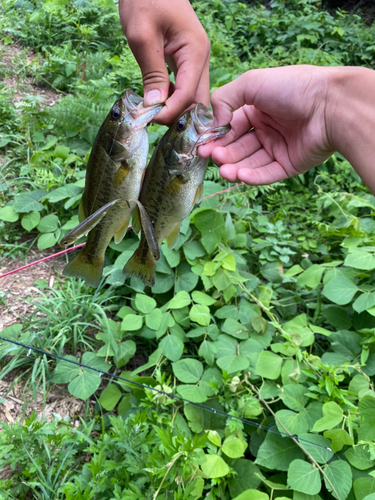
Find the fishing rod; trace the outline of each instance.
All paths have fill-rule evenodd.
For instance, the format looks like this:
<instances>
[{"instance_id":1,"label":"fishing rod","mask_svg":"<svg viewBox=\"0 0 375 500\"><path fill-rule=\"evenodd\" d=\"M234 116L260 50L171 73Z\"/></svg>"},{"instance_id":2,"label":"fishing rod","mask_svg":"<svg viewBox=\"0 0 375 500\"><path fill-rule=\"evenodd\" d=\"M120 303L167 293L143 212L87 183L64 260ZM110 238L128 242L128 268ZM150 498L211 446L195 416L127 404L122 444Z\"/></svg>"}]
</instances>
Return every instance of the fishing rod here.
<instances>
[{"instance_id":1,"label":"fishing rod","mask_svg":"<svg viewBox=\"0 0 375 500\"><path fill-rule=\"evenodd\" d=\"M64 357L15 340L0 336L0 339L28 350L28 357L31 351L32 351L70 363L76 366L90 370L99 373L99 375L122 381L145 390L149 390L180 402L186 403L221 416L233 419L257 428L263 430L289 438L299 443L303 443L324 449L328 451L333 451L332 449L326 446L316 443L307 440L291 434L287 432L283 432L268 426L263 425L245 418L231 415L222 410L210 407L201 403L192 401L172 393L168 393L160 389L157 389L142 383L108 372L99 369Z\"/></svg>"}]
</instances>

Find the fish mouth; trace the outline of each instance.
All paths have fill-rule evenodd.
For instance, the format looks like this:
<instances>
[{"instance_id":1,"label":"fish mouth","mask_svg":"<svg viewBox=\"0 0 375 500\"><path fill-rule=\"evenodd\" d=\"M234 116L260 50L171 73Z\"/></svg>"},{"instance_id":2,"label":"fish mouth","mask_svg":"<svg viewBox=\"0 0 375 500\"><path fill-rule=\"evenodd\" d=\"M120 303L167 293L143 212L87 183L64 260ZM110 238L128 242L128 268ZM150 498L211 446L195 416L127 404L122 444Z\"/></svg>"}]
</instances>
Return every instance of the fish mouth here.
<instances>
[{"instance_id":1,"label":"fish mouth","mask_svg":"<svg viewBox=\"0 0 375 500\"><path fill-rule=\"evenodd\" d=\"M126 116L131 117L133 127L137 129L145 127L153 118L157 115L164 105L163 103L153 105L146 107L143 106L143 98L130 89L127 89L122 97L123 104L124 104L127 110Z\"/></svg>"},{"instance_id":2,"label":"fish mouth","mask_svg":"<svg viewBox=\"0 0 375 500\"><path fill-rule=\"evenodd\" d=\"M195 106L193 110L193 121L197 132L199 136L196 142L195 147L197 147L208 143L224 135L229 132L231 129L230 123L229 125L213 127L214 118L212 113L204 104L200 103Z\"/></svg>"}]
</instances>

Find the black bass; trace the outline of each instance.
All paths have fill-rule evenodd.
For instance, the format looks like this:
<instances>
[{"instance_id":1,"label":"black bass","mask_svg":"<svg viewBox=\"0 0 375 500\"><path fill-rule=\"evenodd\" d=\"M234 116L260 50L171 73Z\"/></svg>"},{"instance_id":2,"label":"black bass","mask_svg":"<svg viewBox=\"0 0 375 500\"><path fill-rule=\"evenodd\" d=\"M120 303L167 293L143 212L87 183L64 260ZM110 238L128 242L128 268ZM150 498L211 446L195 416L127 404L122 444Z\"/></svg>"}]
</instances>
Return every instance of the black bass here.
<instances>
[{"instance_id":1,"label":"black bass","mask_svg":"<svg viewBox=\"0 0 375 500\"><path fill-rule=\"evenodd\" d=\"M63 272L65 276L79 277L85 279L87 284L96 287L100 284L106 249L113 236L116 243L120 242L126 233L135 203L119 203L115 200L138 200L142 181L147 162L148 148L148 139L146 129L147 124L153 119L162 108L162 104L143 108L143 99L128 88L124 95L115 102L96 136L88 162L86 176L86 183L79 210L79 219L81 223L90 216L94 215L92 223L86 224L84 233L89 231L86 245L72 261L65 267ZM101 210L103 216L98 218L93 214Z\"/></svg>"},{"instance_id":2,"label":"black bass","mask_svg":"<svg viewBox=\"0 0 375 500\"><path fill-rule=\"evenodd\" d=\"M176 123L170 127L157 146L146 170L145 178L139 199L147 212L153 226L156 239L159 246L166 237L169 248L173 248L178 237L182 221L190 214L196 202L200 200L203 189L203 183L208 161L200 157L197 151L197 147L207 143L227 133L230 129L230 125L218 127L213 127L213 116L210 110L200 103L182 115ZM141 240L139 246L124 268L125 274L141 278L144 284L153 286L155 282L155 259L145 236L142 230ZM138 232L141 226L139 219L139 215L136 210L133 215L133 229Z\"/></svg>"}]
</instances>

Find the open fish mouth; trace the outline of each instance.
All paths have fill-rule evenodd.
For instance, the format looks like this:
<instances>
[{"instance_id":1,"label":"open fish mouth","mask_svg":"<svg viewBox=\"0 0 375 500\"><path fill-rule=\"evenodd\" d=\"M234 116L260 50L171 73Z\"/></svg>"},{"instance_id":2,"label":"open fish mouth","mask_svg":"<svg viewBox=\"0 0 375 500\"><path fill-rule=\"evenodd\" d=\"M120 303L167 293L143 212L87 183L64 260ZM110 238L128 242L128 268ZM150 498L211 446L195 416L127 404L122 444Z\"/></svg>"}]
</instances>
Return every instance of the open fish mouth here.
<instances>
[{"instance_id":1,"label":"open fish mouth","mask_svg":"<svg viewBox=\"0 0 375 500\"><path fill-rule=\"evenodd\" d=\"M193 112L193 120L197 133L198 131L199 136L195 144L195 148L202 145L206 144L224 135L229 132L231 129L230 123L229 125L213 127L214 118L212 113L206 106L200 103L195 106L192 112Z\"/></svg>"},{"instance_id":2,"label":"open fish mouth","mask_svg":"<svg viewBox=\"0 0 375 500\"><path fill-rule=\"evenodd\" d=\"M158 104L146 107L143 106L143 98L130 89L127 89L125 93L122 97L123 102L127 111L126 116L125 114L124 119L128 118L128 119L132 120L132 124L135 129L141 129L148 123L157 115L164 105L163 103Z\"/></svg>"}]
</instances>

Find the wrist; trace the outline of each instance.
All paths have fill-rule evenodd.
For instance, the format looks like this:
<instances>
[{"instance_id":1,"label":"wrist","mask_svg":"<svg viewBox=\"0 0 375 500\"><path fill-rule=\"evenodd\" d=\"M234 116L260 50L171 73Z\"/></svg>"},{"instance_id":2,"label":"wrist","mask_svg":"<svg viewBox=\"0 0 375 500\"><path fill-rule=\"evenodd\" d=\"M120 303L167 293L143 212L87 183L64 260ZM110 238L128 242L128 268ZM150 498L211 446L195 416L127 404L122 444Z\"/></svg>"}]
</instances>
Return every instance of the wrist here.
<instances>
[{"instance_id":1,"label":"wrist","mask_svg":"<svg viewBox=\"0 0 375 500\"><path fill-rule=\"evenodd\" d=\"M375 193L375 171L374 160L375 148L374 144L375 124L375 71L359 67L337 67L330 69L329 90L326 107L326 123L328 139L334 150L342 154L351 164L370 189Z\"/></svg>"}]
</instances>

